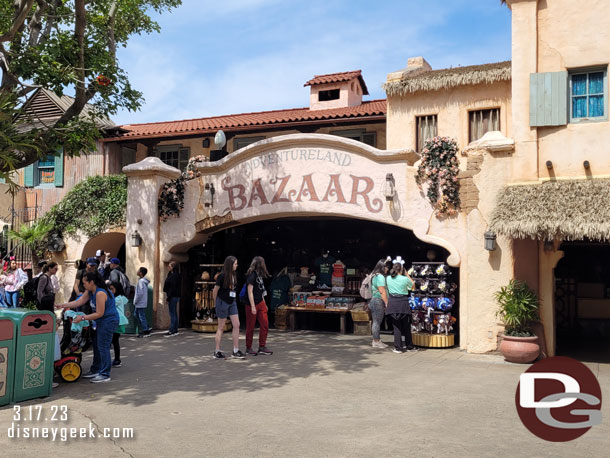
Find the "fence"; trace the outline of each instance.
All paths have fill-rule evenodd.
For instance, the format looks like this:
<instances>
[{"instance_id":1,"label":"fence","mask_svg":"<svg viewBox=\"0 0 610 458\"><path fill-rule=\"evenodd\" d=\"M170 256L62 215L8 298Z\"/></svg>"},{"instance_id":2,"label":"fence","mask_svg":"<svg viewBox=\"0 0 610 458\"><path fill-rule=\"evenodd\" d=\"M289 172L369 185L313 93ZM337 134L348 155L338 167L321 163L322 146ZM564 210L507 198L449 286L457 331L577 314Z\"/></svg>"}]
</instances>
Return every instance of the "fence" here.
<instances>
[{"instance_id":1,"label":"fence","mask_svg":"<svg viewBox=\"0 0 610 458\"><path fill-rule=\"evenodd\" d=\"M2 254L2 260L7 261L10 257L14 257L19 267L27 269L32 267L32 253L29 247L21 242L9 239L9 229L17 230L21 229L24 225L28 226L33 224L37 219L41 211L36 198L34 206L16 210L14 207L14 200L11 207L11 211L6 220L10 225L6 224L0 233L0 250Z\"/></svg>"}]
</instances>

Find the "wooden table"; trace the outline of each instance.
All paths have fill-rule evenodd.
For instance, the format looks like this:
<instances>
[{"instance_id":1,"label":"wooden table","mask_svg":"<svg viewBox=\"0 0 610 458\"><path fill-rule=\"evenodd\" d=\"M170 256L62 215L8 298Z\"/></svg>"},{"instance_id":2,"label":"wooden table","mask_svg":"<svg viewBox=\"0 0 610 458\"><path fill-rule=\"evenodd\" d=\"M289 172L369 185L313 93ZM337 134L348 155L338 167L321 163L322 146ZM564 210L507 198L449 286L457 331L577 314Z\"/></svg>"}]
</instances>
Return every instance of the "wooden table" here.
<instances>
[{"instance_id":1,"label":"wooden table","mask_svg":"<svg viewBox=\"0 0 610 458\"><path fill-rule=\"evenodd\" d=\"M288 311L289 329L293 332L296 328L296 312L323 313L339 315L340 321L340 334L346 334L346 317L350 310L344 309L337 309L315 308L289 306L284 309Z\"/></svg>"}]
</instances>

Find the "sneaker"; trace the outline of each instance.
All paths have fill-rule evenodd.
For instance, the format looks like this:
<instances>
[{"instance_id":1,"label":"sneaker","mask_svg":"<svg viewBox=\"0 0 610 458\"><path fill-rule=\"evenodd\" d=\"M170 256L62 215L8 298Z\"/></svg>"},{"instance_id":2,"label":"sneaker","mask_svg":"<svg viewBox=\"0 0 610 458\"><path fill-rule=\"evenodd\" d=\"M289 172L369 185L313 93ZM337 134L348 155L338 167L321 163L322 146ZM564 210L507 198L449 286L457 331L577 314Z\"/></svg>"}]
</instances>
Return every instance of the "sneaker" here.
<instances>
[{"instance_id":1,"label":"sneaker","mask_svg":"<svg viewBox=\"0 0 610 458\"><path fill-rule=\"evenodd\" d=\"M168 331L168 332L164 334L164 337L170 337L174 334L172 332Z\"/></svg>"},{"instance_id":2,"label":"sneaker","mask_svg":"<svg viewBox=\"0 0 610 458\"><path fill-rule=\"evenodd\" d=\"M57 388L59 385L59 383L55 382L52 383L52 388Z\"/></svg>"},{"instance_id":3,"label":"sneaker","mask_svg":"<svg viewBox=\"0 0 610 458\"><path fill-rule=\"evenodd\" d=\"M419 351L419 348L414 346L410 346L412 347L407 347L407 349L406 350L410 352L415 352Z\"/></svg>"},{"instance_id":4,"label":"sneaker","mask_svg":"<svg viewBox=\"0 0 610 458\"><path fill-rule=\"evenodd\" d=\"M400 353L400 354L404 352L404 350L403 349L399 349L395 347L392 351L395 353Z\"/></svg>"},{"instance_id":5,"label":"sneaker","mask_svg":"<svg viewBox=\"0 0 610 458\"><path fill-rule=\"evenodd\" d=\"M176 336L180 334L179 333L177 330L176 332L172 333L172 336Z\"/></svg>"},{"instance_id":6,"label":"sneaker","mask_svg":"<svg viewBox=\"0 0 610 458\"><path fill-rule=\"evenodd\" d=\"M252 356L256 356L259 354L256 352L251 348L247 348L246 350L246 354Z\"/></svg>"},{"instance_id":7,"label":"sneaker","mask_svg":"<svg viewBox=\"0 0 610 458\"><path fill-rule=\"evenodd\" d=\"M114 362L113 360L112 367L117 367L115 368L122 367L122 364L120 360L115 360Z\"/></svg>"},{"instance_id":8,"label":"sneaker","mask_svg":"<svg viewBox=\"0 0 610 458\"><path fill-rule=\"evenodd\" d=\"M372 346L374 348L387 348L388 346L388 345L380 341L373 341Z\"/></svg>"},{"instance_id":9,"label":"sneaker","mask_svg":"<svg viewBox=\"0 0 610 458\"><path fill-rule=\"evenodd\" d=\"M150 337L151 335L151 333L152 329L147 329L149 330L143 331L143 336L146 337Z\"/></svg>"},{"instance_id":10,"label":"sneaker","mask_svg":"<svg viewBox=\"0 0 610 458\"><path fill-rule=\"evenodd\" d=\"M226 359L223 353L219 351L215 351L213 357L216 359Z\"/></svg>"},{"instance_id":11,"label":"sneaker","mask_svg":"<svg viewBox=\"0 0 610 458\"><path fill-rule=\"evenodd\" d=\"M92 379L100 375L99 374L98 372L93 372L91 371L81 377L87 379Z\"/></svg>"},{"instance_id":12,"label":"sneaker","mask_svg":"<svg viewBox=\"0 0 610 458\"><path fill-rule=\"evenodd\" d=\"M258 352L258 354L265 355L272 355L273 353L274 352L270 350L266 347L259 347Z\"/></svg>"},{"instance_id":13,"label":"sneaker","mask_svg":"<svg viewBox=\"0 0 610 458\"><path fill-rule=\"evenodd\" d=\"M233 351L231 356L234 358L243 359L245 358L245 356L239 349L237 352Z\"/></svg>"},{"instance_id":14,"label":"sneaker","mask_svg":"<svg viewBox=\"0 0 610 458\"><path fill-rule=\"evenodd\" d=\"M139 334L138 333L137 338L143 338L146 336L143 334Z\"/></svg>"},{"instance_id":15,"label":"sneaker","mask_svg":"<svg viewBox=\"0 0 610 458\"><path fill-rule=\"evenodd\" d=\"M112 379L108 376L105 376L99 375L96 377L91 379L90 382L93 383L101 383L110 382L111 380Z\"/></svg>"}]
</instances>

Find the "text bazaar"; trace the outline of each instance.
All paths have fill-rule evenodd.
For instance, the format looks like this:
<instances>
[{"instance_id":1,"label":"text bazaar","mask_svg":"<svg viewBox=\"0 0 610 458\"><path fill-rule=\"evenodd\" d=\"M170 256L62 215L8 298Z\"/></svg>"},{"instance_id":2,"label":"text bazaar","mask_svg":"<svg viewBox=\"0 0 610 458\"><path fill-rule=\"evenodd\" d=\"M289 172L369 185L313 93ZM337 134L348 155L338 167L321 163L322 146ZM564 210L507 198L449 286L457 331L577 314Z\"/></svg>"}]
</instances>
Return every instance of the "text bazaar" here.
<instances>
[{"instance_id":1,"label":"text bazaar","mask_svg":"<svg viewBox=\"0 0 610 458\"><path fill-rule=\"evenodd\" d=\"M237 211L255 206L270 205L286 202L330 202L332 197L334 202L355 205L364 204L369 212L378 213L383 209L383 201L378 198L371 198L370 194L374 187L374 181L369 177L350 175L351 185L341 187L340 174L334 174L328 175L328 181L326 185L316 187L311 173L298 178L289 176L271 178L267 182L276 189L272 189L264 186L262 177L251 182L248 192L245 185L239 184L231 185L231 177L223 178L221 185L223 190L227 192L230 206L226 210Z\"/></svg>"}]
</instances>

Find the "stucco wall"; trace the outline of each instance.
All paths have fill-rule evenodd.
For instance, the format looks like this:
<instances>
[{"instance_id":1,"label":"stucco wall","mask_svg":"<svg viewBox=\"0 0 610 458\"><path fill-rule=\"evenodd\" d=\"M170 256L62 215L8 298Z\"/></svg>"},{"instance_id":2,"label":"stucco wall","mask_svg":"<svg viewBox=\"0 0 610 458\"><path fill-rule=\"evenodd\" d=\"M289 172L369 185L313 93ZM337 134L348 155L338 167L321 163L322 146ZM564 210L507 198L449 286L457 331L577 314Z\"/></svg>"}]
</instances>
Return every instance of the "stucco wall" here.
<instances>
[{"instance_id":1,"label":"stucco wall","mask_svg":"<svg viewBox=\"0 0 610 458\"><path fill-rule=\"evenodd\" d=\"M469 144L469 111L492 108L500 108L500 130L504 136L508 137L512 136L510 82L499 82L495 84L466 86L454 89L414 93L406 96L388 96L387 135L387 148L416 148L416 116L430 115L437 114L438 135L452 137L456 139L461 150Z\"/></svg>"}]
</instances>

